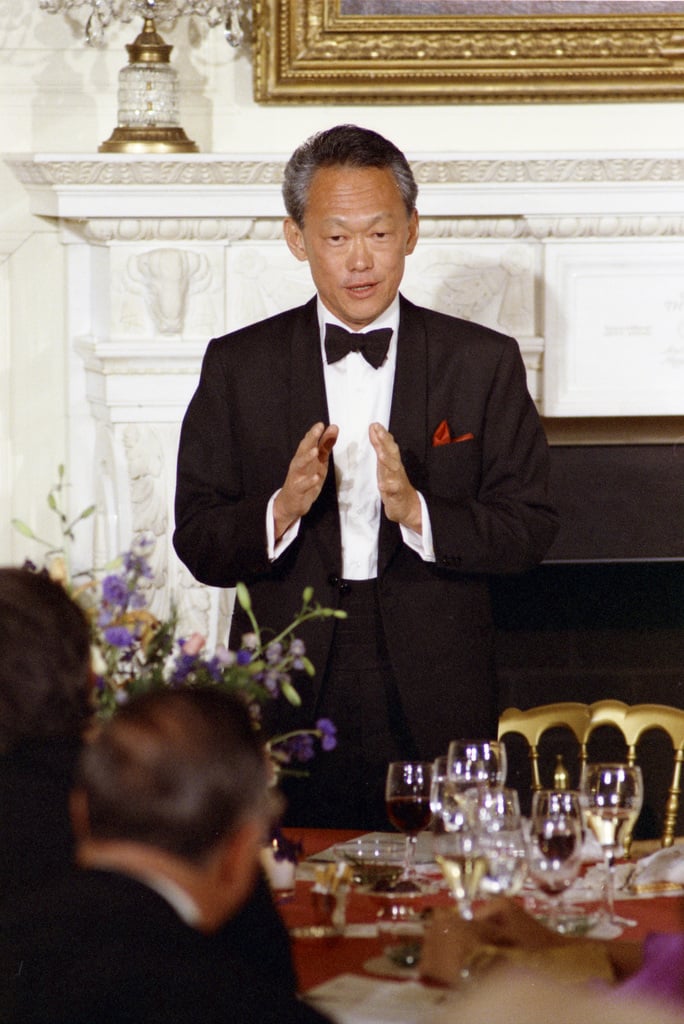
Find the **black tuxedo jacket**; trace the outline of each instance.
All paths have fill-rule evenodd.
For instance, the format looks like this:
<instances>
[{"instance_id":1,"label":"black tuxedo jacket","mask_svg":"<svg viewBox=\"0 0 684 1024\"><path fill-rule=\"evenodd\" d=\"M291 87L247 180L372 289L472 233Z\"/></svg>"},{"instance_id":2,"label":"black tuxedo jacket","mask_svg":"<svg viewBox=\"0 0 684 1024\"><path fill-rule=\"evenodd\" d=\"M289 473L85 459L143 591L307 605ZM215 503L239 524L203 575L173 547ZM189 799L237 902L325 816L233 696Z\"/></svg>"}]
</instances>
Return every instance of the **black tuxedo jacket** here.
<instances>
[{"instance_id":1,"label":"black tuxedo jacket","mask_svg":"<svg viewBox=\"0 0 684 1024\"><path fill-rule=\"evenodd\" d=\"M0 758L0 1021L6 1021L11 980L19 976L22 956L17 947L17 936L27 922L32 922L32 903L38 903L38 915L42 914L45 889L70 873L74 856L74 844L68 811L68 800L78 757L82 746L80 738L54 736L28 740ZM224 925L214 941L222 943L226 960L237 955L257 972L263 971L283 996L294 994L297 984L287 931L274 903L265 878L260 874L251 897L231 920ZM66 927L71 927L71 916L66 912Z\"/></svg>"},{"instance_id":2,"label":"black tuxedo jacket","mask_svg":"<svg viewBox=\"0 0 684 1024\"><path fill-rule=\"evenodd\" d=\"M421 757L430 758L442 753L452 737L491 734L497 715L487 574L520 572L540 561L555 536L558 521L547 495L548 451L542 427L526 386L525 368L516 341L484 327L419 307L401 297L396 370L389 428L397 441L410 481L426 497L437 561L429 564L403 544L398 526L382 517L379 540L378 590L384 629L405 712ZM341 568L340 530L332 464L323 491L301 523L298 539L272 564L267 559L264 516L269 498L284 482L290 460L306 431L317 421L329 422L315 301L210 342L198 386L183 421L179 450L174 543L178 554L199 581L226 588L241 580L249 586L259 626L279 629L293 618L305 587L313 585L317 601L332 606L338 605ZM303 720L308 723L333 640L335 621L325 620L300 631L317 672L313 684L303 683ZM237 612L231 634L232 645L249 626ZM450 444L434 444L439 425L450 434Z\"/></svg>"},{"instance_id":3,"label":"black tuxedo jacket","mask_svg":"<svg viewBox=\"0 0 684 1024\"><path fill-rule=\"evenodd\" d=\"M104 870L74 870L52 885L47 880L40 897L18 921L12 936L22 969L15 973L10 1010L1 1018L9 1024L200 1024L325 1024L326 1019L303 1003L260 962L247 963L236 950L229 952L220 934L205 935L185 924L162 897L135 879Z\"/></svg>"}]
</instances>

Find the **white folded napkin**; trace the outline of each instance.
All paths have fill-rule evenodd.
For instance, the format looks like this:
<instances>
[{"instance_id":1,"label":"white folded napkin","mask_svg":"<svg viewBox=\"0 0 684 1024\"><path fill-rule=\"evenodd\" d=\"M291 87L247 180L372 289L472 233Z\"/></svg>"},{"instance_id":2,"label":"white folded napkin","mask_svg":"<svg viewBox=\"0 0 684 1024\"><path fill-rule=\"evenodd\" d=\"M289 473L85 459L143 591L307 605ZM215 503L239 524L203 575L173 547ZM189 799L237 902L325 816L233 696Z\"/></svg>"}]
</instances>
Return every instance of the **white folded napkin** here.
<instances>
[{"instance_id":1,"label":"white folded napkin","mask_svg":"<svg viewBox=\"0 0 684 1024\"><path fill-rule=\"evenodd\" d=\"M631 875L629 882L629 888L636 893L660 893L684 889L684 849L674 846L662 849L638 861Z\"/></svg>"}]
</instances>

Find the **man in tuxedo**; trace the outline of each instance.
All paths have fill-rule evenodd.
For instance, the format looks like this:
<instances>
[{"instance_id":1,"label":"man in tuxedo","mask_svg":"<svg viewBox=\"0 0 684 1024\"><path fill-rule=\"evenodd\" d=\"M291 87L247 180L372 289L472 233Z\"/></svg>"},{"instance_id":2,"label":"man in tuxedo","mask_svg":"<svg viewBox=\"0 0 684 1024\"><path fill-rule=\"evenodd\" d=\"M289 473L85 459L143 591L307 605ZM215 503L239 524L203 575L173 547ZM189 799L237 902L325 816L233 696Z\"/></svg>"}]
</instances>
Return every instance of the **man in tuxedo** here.
<instances>
[{"instance_id":1,"label":"man in tuxedo","mask_svg":"<svg viewBox=\"0 0 684 1024\"><path fill-rule=\"evenodd\" d=\"M317 676L302 684L303 716L330 716L339 728L336 752L315 758L309 780L289 786L290 820L299 824L386 828L382 789L388 760L435 758L454 737L492 736L496 726L497 704L488 574L521 572L541 561L558 527L547 493L548 454L545 437L526 385L525 370L516 341L487 328L416 306L398 293L405 263L418 240L417 186L404 154L378 133L347 124L315 134L295 151L284 172L285 241L296 259L308 262L317 293L309 303L210 342L197 390L184 417L179 450L174 543L180 557L199 581L222 588L246 581L259 624L277 629L287 624L309 584L320 602L347 610L347 619L315 623L302 633ZM238 610L230 630L233 644L249 626Z\"/></svg>"},{"instance_id":2,"label":"man in tuxedo","mask_svg":"<svg viewBox=\"0 0 684 1024\"><path fill-rule=\"evenodd\" d=\"M155 692L135 699L121 709L82 750L72 801L78 867L57 881L46 878L38 898L19 920L14 940L20 959L13 1009L4 1019L13 1024L129 1024L209 1024L235 1020L245 1024L324 1024L324 1018L299 1000L280 978L227 946L221 931L247 901L257 876L259 852L268 829L271 810L266 757L245 703L214 688Z\"/></svg>"}]
</instances>

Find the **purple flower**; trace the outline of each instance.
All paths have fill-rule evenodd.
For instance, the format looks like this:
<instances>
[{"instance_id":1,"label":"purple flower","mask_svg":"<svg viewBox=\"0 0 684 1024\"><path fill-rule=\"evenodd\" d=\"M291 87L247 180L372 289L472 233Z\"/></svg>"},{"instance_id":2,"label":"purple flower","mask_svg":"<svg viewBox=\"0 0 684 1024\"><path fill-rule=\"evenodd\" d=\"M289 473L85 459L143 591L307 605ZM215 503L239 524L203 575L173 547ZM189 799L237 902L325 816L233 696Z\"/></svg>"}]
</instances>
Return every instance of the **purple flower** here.
<instances>
[{"instance_id":1,"label":"purple flower","mask_svg":"<svg viewBox=\"0 0 684 1024\"><path fill-rule=\"evenodd\" d=\"M104 637L107 643L117 647L126 648L130 646L134 641L134 636L126 627L120 626L113 626L104 630Z\"/></svg>"},{"instance_id":2,"label":"purple flower","mask_svg":"<svg viewBox=\"0 0 684 1024\"><path fill-rule=\"evenodd\" d=\"M270 665L277 664L281 660L283 651L282 643L270 643L267 647L265 653L265 659Z\"/></svg>"},{"instance_id":3,"label":"purple flower","mask_svg":"<svg viewBox=\"0 0 684 1024\"><path fill-rule=\"evenodd\" d=\"M192 670L196 661L195 657L181 652L177 657L174 666L170 681L172 685L177 685L183 683Z\"/></svg>"},{"instance_id":4,"label":"purple flower","mask_svg":"<svg viewBox=\"0 0 684 1024\"><path fill-rule=\"evenodd\" d=\"M221 666L226 667L231 667L237 662L236 653L229 649L225 645L221 644L216 647L215 656Z\"/></svg>"},{"instance_id":5,"label":"purple flower","mask_svg":"<svg viewBox=\"0 0 684 1024\"><path fill-rule=\"evenodd\" d=\"M136 576L148 578L152 578L153 573L148 561L144 554L139 555L129 551L123 554L123 564L127 573L132 573Z\"/></svg>"},{"instance_id":6,"label":"purple flower","mask_svg":"<svg viewBox=\"0 0 684 1024\"><path fill-rule=\"evenodd\" d=\"M293 637L290 647L290 654L294 657L302 657L306 652L305 643L301 640Z\"/></svg>"},{"instance_id":7,"label":"purple flower","mask_svg":"<svg viewBox=\"0 0 684 1024\"><path fill-rule=\"evenodd\" d=\"M124 607L127 605L129 594L127 583L123 577L116 575L107 575L102 582L102 588L103 598L106 602Z\"/></svg>"},{"instance_id":8,"label":"purple flower","mask_svg":"<svg viewBox=\"0 0 684 1024\"><path fill-rule=\"evenodd\" d=\"M246 665L250 663L252 659L252 653L251 651L243 649L237 652L236 660L238 665Z\"/></svg>"},{"instance_id":9,"label":"purple flower","mask_svg":"<svg viewBox=\"0 0 684 1024\"><path fill-rule=\"evenodd\" d=\"M101 606L98 614L97 621L98 625L103 628L109 625L112 621L114 617L113 610L105 606Z\"/></svg>"},{"instance_id":10,"label":"purple flower","mask_svg":"<svg viewBox=\"0 0 684 1024\"><path fill-rule=\"evenodd\" d=\"M272 669L263 673L262 678L263 684L272 696L277 696L280 688L279 686L280 676L277 670Z\"/></svg>"},{"instance_id":11,"label":"purple flower","mask_svg":"<svg viewBox=\"0 0 684 1024\"><path fill-rule=\"evenodd\" d=\"M336 748L337 742L336 736L337 730L333 722L330 719L322 718L316 721L316 727L321 733L321 746L324 751L330 751Z\"/></svg>"}]
</instances>

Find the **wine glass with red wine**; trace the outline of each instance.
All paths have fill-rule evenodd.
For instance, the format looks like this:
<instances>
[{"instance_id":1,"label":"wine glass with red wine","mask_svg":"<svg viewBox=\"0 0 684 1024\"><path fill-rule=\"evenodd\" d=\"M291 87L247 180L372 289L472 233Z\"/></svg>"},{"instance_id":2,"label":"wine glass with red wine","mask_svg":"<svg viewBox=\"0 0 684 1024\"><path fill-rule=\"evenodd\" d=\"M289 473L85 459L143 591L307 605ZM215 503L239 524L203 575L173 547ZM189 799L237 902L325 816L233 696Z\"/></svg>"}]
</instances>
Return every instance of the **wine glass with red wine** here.
<instances>
[{"instance_id":1,"label":"wine glass with red wine","mask_svg":"<svg viewBox=\"0 0 684 1024\"><path fill-rule=\"evenodd\" d=\"M533 799L528 850L528 871L531 878L547 898L549 907L548 927L554 930L558 929L558 911L560 898L576 879L580 871L582 860L582 814L578 794L572 791L543 790L536 793Z\"/></svg>"},{"instance_id":2,"label":"wine glass with red wine","mask_svg":"<svg viewBox=\"0 0 684 1024\"><path fill-rule=\"evenodd\" d=\"M433 772L433 762L396 761L389 764L386 777L385 798L387 813L390 821L395 828L404 833L406 837L405 857L402 879L412 881L417 885L417 874L415 866L415 852L418 833L428 827L432 814L430 797Z\"/></svg>"}]
</instances>

